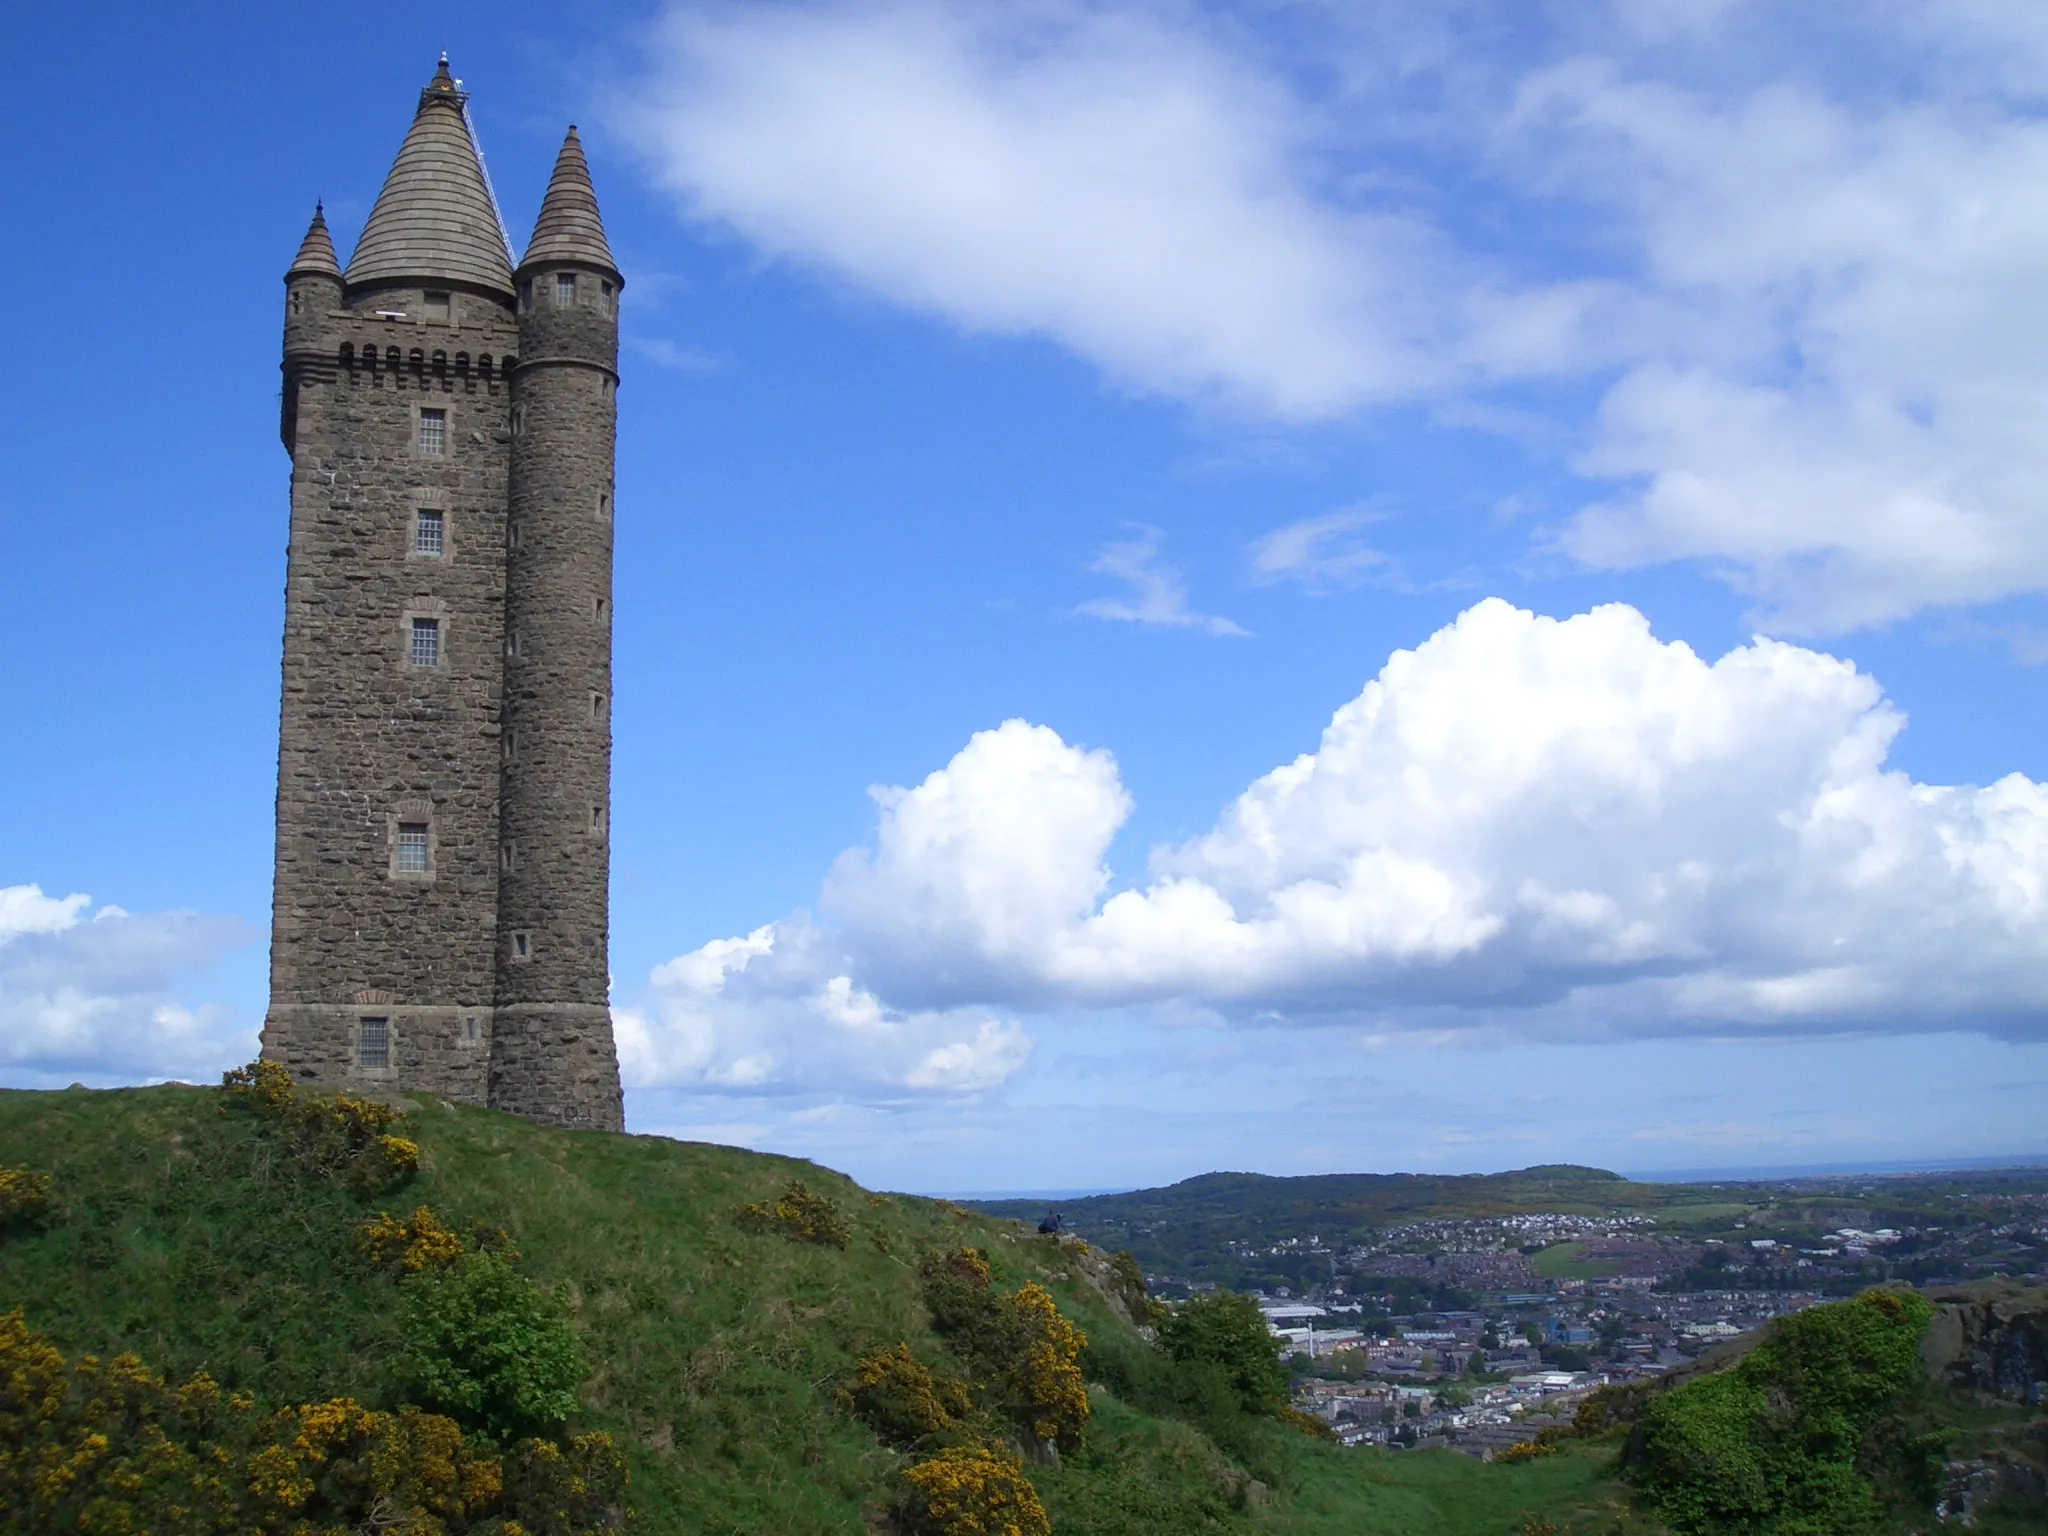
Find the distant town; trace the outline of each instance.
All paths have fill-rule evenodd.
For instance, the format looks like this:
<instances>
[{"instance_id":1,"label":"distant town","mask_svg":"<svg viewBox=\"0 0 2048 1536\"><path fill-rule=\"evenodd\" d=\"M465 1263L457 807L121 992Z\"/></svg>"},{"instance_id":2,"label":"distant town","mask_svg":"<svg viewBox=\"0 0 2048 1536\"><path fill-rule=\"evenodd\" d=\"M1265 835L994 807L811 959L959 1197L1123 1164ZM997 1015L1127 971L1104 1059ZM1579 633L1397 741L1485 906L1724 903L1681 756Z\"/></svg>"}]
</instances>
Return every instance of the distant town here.
<instances>
[{"instance_id":1,"label":"distant town","mask_svg":"<svg viewBox=\"0 0 2048 1536\"><path fill-rule=\"evenodd\" d=\"M1891 1281L1938 1285L2000 1275L2038 1281L2048 1273L2048 1167L1953 1174L1799 1179L1707 1186L1639 1185L1596 1170L1552 1169L1416 1185L1413 1176L1275 1179L1219 1174L1168 1188L1074 1202L1061 1219L1093 1243L1136 1251L1155 1295L1167 1301L1221 1285L1253 1294L1293 1372L1295 1406L1324 1420L1345 1445L1455 1448L1486 1459L1565 1419L1597 1388L1660 1377L1775 1317ZM1403 1203L1479 1207L1511 1200L1580 1207L1387 1220Z\"/></svg>"}]
</instances>

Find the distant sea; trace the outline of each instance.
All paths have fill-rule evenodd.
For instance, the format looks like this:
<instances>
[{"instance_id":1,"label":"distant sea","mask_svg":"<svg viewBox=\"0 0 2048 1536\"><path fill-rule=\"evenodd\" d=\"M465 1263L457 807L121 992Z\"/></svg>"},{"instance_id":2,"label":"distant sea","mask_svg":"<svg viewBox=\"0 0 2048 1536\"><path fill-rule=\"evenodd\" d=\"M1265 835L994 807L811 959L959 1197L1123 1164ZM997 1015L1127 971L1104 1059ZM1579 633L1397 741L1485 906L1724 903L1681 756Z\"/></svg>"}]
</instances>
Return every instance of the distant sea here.
<instances>
[{"instance_id":1,"label":"distant sea","mask_svg":"<svg viewBox=\"0 0 2048 1536\"><path fill-rule=\"evenodd\" d=\"M979 1202L1021 1200L1055 1202L1104 1195L1129 1193L1143 1186L1108 1186L1092 1188L1056 1189L1036 1189L966 1192L953 1191L919 1192L924 1198L946 1199L958 1202Z\"/></svg>"},{"instance_id":2,"label":"distant sea","mask_svg":"<svg viewBox=\"0 0 2048 1536\"><path fill-rule=\"evenodd\" d=\"M1687 1169L1666 1169L1626 1172L1622 1176L1635 1181L1673 1183L1740 1182L1806 1177L1914 1174L2048 1166L2048 1152L1994 1157L1770 1165Z\"/></svg>"}]
</instances>

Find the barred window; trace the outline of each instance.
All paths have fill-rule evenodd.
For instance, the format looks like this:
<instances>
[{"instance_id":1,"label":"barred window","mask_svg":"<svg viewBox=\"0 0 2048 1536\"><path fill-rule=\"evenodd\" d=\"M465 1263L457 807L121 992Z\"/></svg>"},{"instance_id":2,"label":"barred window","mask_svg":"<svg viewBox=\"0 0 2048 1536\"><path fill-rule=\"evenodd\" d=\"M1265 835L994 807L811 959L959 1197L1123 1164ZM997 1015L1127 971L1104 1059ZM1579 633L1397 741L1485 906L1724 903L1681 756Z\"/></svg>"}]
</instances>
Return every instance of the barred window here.
<instances>
[{"instance_id":1,"label":"barred window","mask_svg":"<svg viewBox=\"0 0 2048 1536\"><path fill-rule=\"evenodd\" d=\"M600 287L601 300L600 307L605 313L610 313L613 307L613 285L610 280L601 280Z\"/></svg>"},{"instance_id":2,"label":"barred window","mask_svg":"<svg viewBox=\"0 0 2048 1536\"><path fill-rule=\"evenodd\" d=\"M440 621L436 618L415 617L412 621L410 654L412 665L420 667L437 667L440 659Z\"/></svg>"},{"instance_id":3,"label":"barred window","mask_svg":"<svg viewBox=\"0 0 2048 1536\"><path fill-rule=\"evenodd\" d=\"M359 1024L358 1047L358 1067L384 1070L390 1066L390 1048L389 1019L381 1017L360 1019Z\"/></svg>"},{"instance_id":4,"label":"barred window","mask_svg":"<svg viewBox=\"0 0 2048 1536\"><path fill-rule=\"evenodd\" d=\"M421 509L416 512L414 549L417 554L437 557L443 555L445 538L445 515L441 510Z\"/></svg>"},{"instance_id":5,"label":"barred window","mask_svg":"<svg viewBox=\"0 0 2048 1536\"><path fill-rule=\"evenodd\" d=\"M396 868L401 872L426 872L428 868L428 826L423 823L401 823L397 829Z\"/></svg>"},{"instance_id":6,"label":"barred window","mask_svg":"<svg viewBox=\"0 0 2048 1536\"><path fill-rule=\"evenodd\" d=\"M556 274L555 293L556 305L563 307L574 306L576 295L576 279L574 274L564 272Z\"/></svg>"},{"instance_id":7,"label":"barred window","mask_svg":"<svg viewBox=\"0 0 2048 1536\"><path fill-rule=\"evenodd\" d=\"M446 409L431 408L421 410L419 425L419 447L422 455L438 457L444 455L446 444Z\"/></svg>"}]
</instances>

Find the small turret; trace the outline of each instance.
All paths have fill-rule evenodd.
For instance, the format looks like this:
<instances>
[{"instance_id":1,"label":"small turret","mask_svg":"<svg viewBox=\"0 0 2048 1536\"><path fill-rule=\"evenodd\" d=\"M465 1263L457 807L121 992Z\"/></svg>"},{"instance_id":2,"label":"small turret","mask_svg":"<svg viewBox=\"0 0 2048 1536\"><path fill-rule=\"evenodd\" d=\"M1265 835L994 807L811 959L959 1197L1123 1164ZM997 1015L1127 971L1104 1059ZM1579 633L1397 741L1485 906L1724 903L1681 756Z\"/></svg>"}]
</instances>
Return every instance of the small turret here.
<instances>
[{"instance_id":1,"label":"small turret","mask_svg":"<svg viewBox=\"0 0 2048 1536\"><path fill-rule=\"evenodd\" d=\"M572 124L561 149L528 248L516 271L523 357L573 359L611 371L616 369L618 299L624 285L609 248L580 140Z\"/></svg>"},{"instance_id":2,"label":"small turret","mask_svg":"<svg viewBox=\"0 0 2048 1536\"><path fill-rule=\"evenodd\" d=\"M604 235L582 148L572 127L558 158L529 249L516 271L520 347L512 384L512 429L505 604L508 643L502 721L517 755L508 754L500 804L507 853L499 886L500 962L491 1069L491 1105L563 1124L616 1128L622 1123L617 1070L609 1019L607 912L611 722L611 596L618 297L622 284Z\"/></svg>"},{"instance_id":3,"label":"small turret","mask_svg":"<svg viewBox=\"0 0 2048 1536\"><path fill-rule=\"evenodd\" d=\"M280 436L289 451L295 447L298 390L331 367L331 323L343 300L343 278L321 205L316 203L315 213L298 252L285 275L286 301L282 366L284 375Z\"/></svg>"}]
</instances>

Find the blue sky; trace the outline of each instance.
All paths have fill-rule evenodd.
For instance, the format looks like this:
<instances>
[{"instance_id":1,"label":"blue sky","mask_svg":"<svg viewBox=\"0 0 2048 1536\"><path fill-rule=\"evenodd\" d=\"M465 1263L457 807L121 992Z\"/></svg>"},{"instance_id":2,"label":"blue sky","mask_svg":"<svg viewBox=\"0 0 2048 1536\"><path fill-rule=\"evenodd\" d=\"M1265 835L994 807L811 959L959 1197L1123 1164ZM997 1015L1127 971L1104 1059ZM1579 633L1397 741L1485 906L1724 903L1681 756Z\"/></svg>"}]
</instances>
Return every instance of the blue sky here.
<instances>
[{"instance_id":1,"label":"blue sky","mask_svg":"<svg viewBox=\"0 0 2048 1536\"><path fill-rule=\"evenodd\" d=\"M280 281L317 196L347 252L443 46L464 83L514 239L527 232L565 123L580 124L626 288L619 478L612 965L631 1127L801 1153L897 1188L956 1190L1129 1186L1227 1166L1280 1173L1588 1161L1628 1170L2048 1152L2048 754L2040 727L2048 646L2047 21L2009 4L1764 5L1731 0L1302 4L47 7L15 23L0 243L16 279L1 458L0 1081L33 1087L207 1076L250 1054L263 1007L287 464L275 437Z\"/></svg>"}]
</instances>

